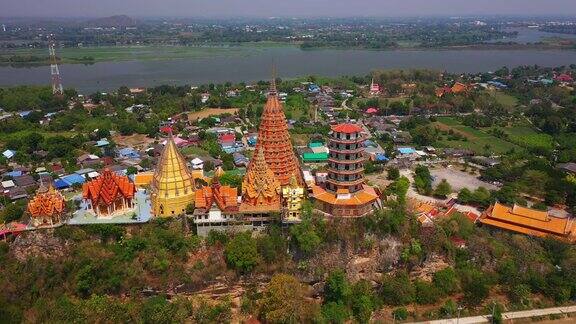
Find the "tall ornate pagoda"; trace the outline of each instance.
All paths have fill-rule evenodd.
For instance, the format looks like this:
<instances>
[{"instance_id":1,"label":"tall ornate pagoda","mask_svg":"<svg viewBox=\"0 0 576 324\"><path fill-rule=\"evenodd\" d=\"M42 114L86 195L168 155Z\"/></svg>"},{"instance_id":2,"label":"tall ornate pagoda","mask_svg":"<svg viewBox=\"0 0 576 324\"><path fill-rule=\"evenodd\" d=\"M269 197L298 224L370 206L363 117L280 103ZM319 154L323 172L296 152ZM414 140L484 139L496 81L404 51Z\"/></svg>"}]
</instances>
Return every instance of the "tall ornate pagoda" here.
<instances>
[{"instance_id":1,"label":"tall ornate pagoda","mask_svg":"<svg viewBox=\"0 0 576 324\"><path fill-rule=\"evenodd\" d=\"M158 217L165 217L179 215L185 213L187 205L194 202L194 179L188 167L184 158L179 152L171 134L159 159L156 169L153 176L151 188L151 197L153 214Z\"/></svg>"},{"instance_id":2,"label":"tall ornate pagoda","mask_svg":"<svg viewBox=\"0 0 576 324\"><path fill-rule=\"evenodd\" d=\"M266 162L264 155L263 149L257 147L254 156L249 165L242 184L242 203L240 208L241 212L252 213L264 213L272 211L280 212L280 198L281 184L271 169Z\"/></svg>"},{"instance_id":3,"label":"tall ornate pagoda","mask_svg":"<svg viewBox=\"0 0 576 324\"><path fill-rule=\"evenodd\" d=\"M314 186L313 193L316 203L316 208L328 215L338 217L360 217L371 213L378 197L374 189L366 185L363 174L364 168L364 149L362 145L365 138L362 134L362 128L354 124L340 124L332 127L332 131L328 146L329 150L328 176L324 187Z\"/></svg>"},{"instance_id":4,"label":"tall ornate pagoda","mask_svg":"<svg viewBox=\"0 0 576 324\"><path fill-rule=\"evenodd\" d=\"M31 222L34 227L52 226L60 223L65 212L65 200L62 194L58 191L50 184L48 187L41 185L37 192L37 194L28 202L27 209L31 217Z\"/></svg>"},{"instance_id":5,"label":"tall ornate pagoda","mask_svg":"<svg viewBox=\"0 0 576 324\"><path fill-rule=\"evenodd\" d=\"M122 214L134 209L134 204L133 200L136 192L135 185L125 176L121 176L106 168L97 178L88 182L83 184L83 197L87 205L87 210L93 213L98 217L112 217L116 215Z\"/></svg>"},{"instance_id":6,"label":"tall ornate pagoda","mask_svg":"<svg viewBox=\"0 0 576 324\"><path fill-rule=\"evenodd\" d=\"M293 175L296 177L298 184L303 184L302 175L298 160L294 153L288 129L287 121L284 113L282 104L277 93L275 80L273 78L267 100L262 113L257 142L256 149L262 148L266 162L277 178L283 186L289 185L290 179Z\"/></svg>"}]
</instances>

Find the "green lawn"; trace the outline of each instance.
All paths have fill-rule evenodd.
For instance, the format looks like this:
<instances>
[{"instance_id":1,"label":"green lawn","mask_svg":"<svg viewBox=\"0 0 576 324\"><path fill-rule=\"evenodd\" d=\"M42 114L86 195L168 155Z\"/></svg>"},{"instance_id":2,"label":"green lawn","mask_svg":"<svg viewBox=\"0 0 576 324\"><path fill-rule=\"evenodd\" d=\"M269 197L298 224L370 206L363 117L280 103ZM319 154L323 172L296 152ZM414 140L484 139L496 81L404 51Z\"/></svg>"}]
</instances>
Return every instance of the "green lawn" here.
<instances>
[{"instance_id":1,"label":"green lawn","mask_svg":"<svg viewBox=\"0 0 576 324\"><path fill-rule=\"evenodd\" d=\"M535 148L554 149L554 141L553 137L547 134L540 133L535 129L529 125L516 125L518 126L506 127L505 128L499 127L499 129L503 130L509 137L510 141L521 146L529 148Z\"/></svg>"},{"instance_id":2,"label":"green lawn","mask_svg":"<svg viewBox=\"0 0 576 324\"><path fill-rule=\"evenodd\" d=\"M518 102L517 98L514 97L510 95L506 94L501 91L489 91L489 94L496 99L496 101L506 108L507 110L511 110L515 108Z\"/></svg>"},{"instance_id":3,"label":"green lawn","mask_svg":"<svg viewBox=\"0 0 576 324\"><path fill-rule=\"evenodd\" d=\"M469 149L479 154L504 154L512 149L517 150L522 150L521 147L513 143L499 138L492 135L487 132L489 130L479 130L463 125L457 120L451 117L439 117L437 124L439 128L444 130L451 129L467 138L467 140L452 140L443 135L441 140L439 141L442 146L456 148Z\"/></svg>"},{"instance_id":4,"label":"green lawn","mask_svg":"<svg viewBox=\"0 0 576 324\"><path fill-rule=\"evenodd\" d=\"M210 156L210 154L202 148L193 146L189 146L182 149L181 150L182 154L186 155L197 156Z\"/></svg>"}]
</instances>

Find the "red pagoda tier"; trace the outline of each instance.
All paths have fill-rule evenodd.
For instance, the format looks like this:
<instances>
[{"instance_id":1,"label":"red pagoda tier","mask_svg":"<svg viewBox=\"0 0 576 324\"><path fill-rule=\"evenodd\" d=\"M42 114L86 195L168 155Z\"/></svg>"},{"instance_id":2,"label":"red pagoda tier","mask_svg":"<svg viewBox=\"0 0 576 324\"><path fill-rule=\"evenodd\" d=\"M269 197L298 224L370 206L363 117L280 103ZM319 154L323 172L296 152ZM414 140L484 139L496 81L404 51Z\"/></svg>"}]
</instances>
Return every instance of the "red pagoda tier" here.
<instances>
[{"instance_id":1,"label":"red pagoda tier","mask_svg":"<svg viewBox=\"0 0 576 324\"><path fill-rule=\"evenodd\" d=\"M332 127L332 131L328 146L329 150L328 169L328 175L324 188L317 186L313 186L313 195L316 201L317 208L329 215L339 217L360 217L372 212L372 206L378 197L374 189L366 185L363 174L364 168L364 149L362 145L365 138L362 134L362 128L354 124L340 124Z\"/></svg>"},{"instance_id":2,"label":"red pagoda tier","mask_svg":"<svg viewBox=\"0 0 576 324\"><path fill-rule=\"evenodd\" d=\"M118 213L125 212L130 209L134 208L133 200L136 192L135 185L125 176L121 176L114 173L107 167L97 178L83 185L83 197L87 205L87 209L98 216L109 216Z\"/></svg>"},{"instance_id":3,"label":"red pagoda tier","mask_svg":"<svg viewBox=\"0 0 576 324\"><path fill-rule=\"evenodd\" d=\"M270 91L261 118L257 142L256 149L262 148L266 162L277 178L283 187L289 185L291 176L294 175L300 185L303 183L301 171L298 161L294 153L288 129L287 121L280 101L277 94L275 81L272 81Z\"/></svg>"},{"instance_id":4,"label":"red pagoda tier","mask_svg":"<svg viewBox=\"0 0 576 324\"><path fill-rule=\"evenodd\" d=\"M65 200L62 194L56 190L51 184L47 188L41 185L35 197L28 202L27 208L30 215L32 224L36 227L57 225L61 222L61 218L65 211Z\"/></svg>"}]
</instances>

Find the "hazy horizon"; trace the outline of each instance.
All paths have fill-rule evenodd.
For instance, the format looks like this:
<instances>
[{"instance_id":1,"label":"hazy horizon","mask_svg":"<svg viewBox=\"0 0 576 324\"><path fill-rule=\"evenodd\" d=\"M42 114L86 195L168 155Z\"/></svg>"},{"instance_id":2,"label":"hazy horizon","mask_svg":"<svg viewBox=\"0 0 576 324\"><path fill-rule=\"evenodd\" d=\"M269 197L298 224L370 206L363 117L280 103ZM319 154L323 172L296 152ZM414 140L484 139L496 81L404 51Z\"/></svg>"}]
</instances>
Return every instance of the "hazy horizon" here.
<instances>
[{"instance_id":1,"label":"hazy horizon","mask_svg":"<svg viewBox=\"0 0 576 324\"><path fill-rule=\"evenodd\" d=\"M256 18L279 17L378 17L461 16L565 16L576 15L576 0L549 0L545 1L529 0L487 0L471 3L460 0L294 0L283 2L278 2L271 0L166 0L162 1L154 0L61 0L57 1L41 0L3 0L7 2L2 5L1 17L30 17L59 18L74 17L81 18L126 15L136 17L214 18L223 17Z\"/></svg>"}]
</instances>

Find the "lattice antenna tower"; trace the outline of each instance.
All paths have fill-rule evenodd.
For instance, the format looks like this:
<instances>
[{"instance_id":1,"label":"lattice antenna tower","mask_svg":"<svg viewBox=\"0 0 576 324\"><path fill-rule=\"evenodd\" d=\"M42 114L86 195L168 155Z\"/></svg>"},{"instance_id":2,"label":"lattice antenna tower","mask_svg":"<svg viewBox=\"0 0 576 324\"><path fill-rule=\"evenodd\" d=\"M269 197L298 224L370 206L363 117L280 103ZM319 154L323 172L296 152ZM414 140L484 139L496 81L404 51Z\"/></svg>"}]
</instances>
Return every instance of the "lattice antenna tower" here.
<instances>
[{"instance_id":1,"label":"lattice antenna tower","mask_svg":"<svg viewBox=\"0 0 576 324\"><path fill-rule=\"evenodd\" d=\"M50 36L48 40L49 53L50 57L51 77L51 81L53 93L56 96L63 96L63 88L60 74L56 56L55 48L55 44L52 38Z\"/></svg>"}]
</instances>

